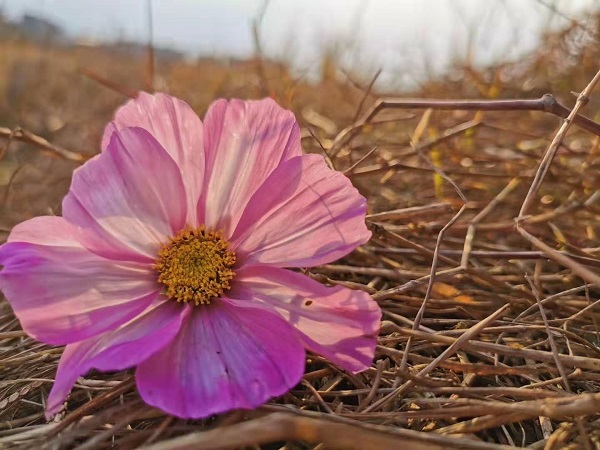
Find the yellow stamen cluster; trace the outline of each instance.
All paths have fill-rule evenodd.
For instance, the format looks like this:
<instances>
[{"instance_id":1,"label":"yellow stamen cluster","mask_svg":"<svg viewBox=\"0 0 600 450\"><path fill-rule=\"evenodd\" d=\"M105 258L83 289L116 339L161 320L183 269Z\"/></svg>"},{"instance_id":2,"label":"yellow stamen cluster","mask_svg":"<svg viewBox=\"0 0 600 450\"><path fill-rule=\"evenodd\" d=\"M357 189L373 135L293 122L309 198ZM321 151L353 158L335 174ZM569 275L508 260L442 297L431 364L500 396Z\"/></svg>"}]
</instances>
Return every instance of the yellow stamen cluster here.
<instances>
[{"instance_id":1,"label":"yellow stamen cluster","mask_svg":"<svg viewBox=\"0 0 600 450\"><path fill-rule=\"evenodd\" d=\"M230 288L230 282L236 274L231 268L236 262L235 252L228 250L230 243L223 238L221 232L209 230L202 226L198 228L187 228L170 238L169 242L163 245L158 254L154 267L159 273L158 281L165 286L165 293L169 298L182 302L193 302L197 305L209 304L211 300L220 296Z\"/></svg>"}]
</instances>

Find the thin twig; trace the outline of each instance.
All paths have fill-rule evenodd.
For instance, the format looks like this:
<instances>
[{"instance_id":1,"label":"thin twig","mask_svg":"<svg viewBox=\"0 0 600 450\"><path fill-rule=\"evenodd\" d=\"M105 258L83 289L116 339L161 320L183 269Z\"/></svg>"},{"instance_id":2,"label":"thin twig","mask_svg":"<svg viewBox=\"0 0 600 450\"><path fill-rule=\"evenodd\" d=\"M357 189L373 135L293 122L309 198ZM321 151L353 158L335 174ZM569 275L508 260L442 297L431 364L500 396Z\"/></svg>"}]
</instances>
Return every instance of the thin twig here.
<instances>
[{"instance_id":1,"label":"thin twig","mask_svg":"<svg viewBox=\"0 0 600 450\"><path fill-rule=\"evenodd\" d=\"M379 99L364 116L340 132L332 144L332 150L336 150L353 136L353 132L363 124L369 122L380 112L385 109L422 109L451 110L490 111L540 111L549 113L562 118L566 118L570 115L571 111L557 101L553 95L547 94L538 99L517 99L495 100L454 100L420 99ZM576 110L572 118L573 122L589 132L600 136L600 124L584 116L578 115Z\"/></svg>"},{"instance_id":2,"label":"thin twig","mask_svg":"<svg viewBox=\"0 0 600 450\"><path fill-rule=\"evenodd\" d=\"M35 145L40 148L50 151L65 159L81 163L88 159L82 154L70 151L51 143L43 138L22 128L18 127L13 130L7 129L9 128L0 127L0 136L8 139L9 140L17 140Z\"/></svg>"},{"instance_id":3,"label":"thin twig","mask_svg":"<svg viewBox=\"0 0 600 450\"><path fill-rule=\"evenodd\" d=\"M146 450L180 450L192 448L201 448L207 450L242 447L253 443L259 445L272 442L294 440L315 444L324 443L327 448L358 450L370 449L393 450L400 448L408 450L475 449L508 449L508 447L465 439L451 438L430 433L422 433L404 429L370 425L351 420L311 414L300 415L278 412L260 418L238 424L209 431L194 433L171 439L146 447Z\"/></svg>"},{"instance_id":4,"label":"thin twig","mask_svg":"<svg viewBox=\"0 0 600 450\"><path fill-rule=\"evenodd\" d=\"M552 141L540 163L538 170L531 185L528 193L524 200L518 216L519 220L525 217L530 211L534 198L538 191L564 138L572 123L576 123L581 126L581 120L578 111L588 103L591 93L600 79L600 69L583 91L579 94L575 105L572 111L566 116L561 116L565 119L559 130ZM594 126L600 128L600 124L593 122ZM593 131L596 135L600 135L600 132Z\"/></svg>"}]
</instances>

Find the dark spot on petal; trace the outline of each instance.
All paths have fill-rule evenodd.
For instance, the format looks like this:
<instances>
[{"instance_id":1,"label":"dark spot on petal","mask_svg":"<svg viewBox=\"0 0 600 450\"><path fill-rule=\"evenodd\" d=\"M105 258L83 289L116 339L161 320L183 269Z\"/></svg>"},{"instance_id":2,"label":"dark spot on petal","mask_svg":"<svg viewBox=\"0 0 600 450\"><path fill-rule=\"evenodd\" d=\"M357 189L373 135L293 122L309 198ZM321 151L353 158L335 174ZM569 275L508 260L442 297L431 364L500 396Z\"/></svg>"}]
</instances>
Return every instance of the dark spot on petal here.
<instances>
[{"instance_id":1,"label":"dark spot on petal","mask_svg":"<svg viewBox=\"0 0 600 450\"><path fill-rule=\"evenodd\" d=\"M310 306L313 302L312 300L308 300L305 302L305 306Z\"/></svg>"}]
</instances>

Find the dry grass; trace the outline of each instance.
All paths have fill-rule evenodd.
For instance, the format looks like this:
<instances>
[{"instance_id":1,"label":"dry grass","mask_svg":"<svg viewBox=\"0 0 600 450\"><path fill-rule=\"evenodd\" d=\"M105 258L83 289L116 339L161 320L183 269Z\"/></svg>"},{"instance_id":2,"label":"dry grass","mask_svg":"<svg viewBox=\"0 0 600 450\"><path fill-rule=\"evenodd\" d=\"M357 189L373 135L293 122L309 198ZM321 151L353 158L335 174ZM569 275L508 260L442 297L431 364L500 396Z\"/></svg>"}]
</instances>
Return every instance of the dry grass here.
<instances>
[{"instance_id":1,"label":"dry grass","mask_svg":"<svg viewBox=\"0 0 600 450\"><path fill-rule=\"evenodd\" d=\"M441 111L434 109L383 109L373 118L364 115L378 97L365 81L329 76L316 86L295 79L285 66L258 60L227 65L216 62L158 64L154 85L187 100L201 116L213 97L272 97L295 112L303 127L304 150L324 154L335 168L345 172L368 199L373 240L342 261L307 271L318 280L369 291L385 312L375 363L367 372L355 376L342 372L322 358L309 355L304 380L289 393L254 412L235 412L203 421L178 420L143 404L135 390L132 371L109 374L93 373L79 380L57 421L46 423L43 410L61 352L25 337L7 302L0 302L0 448L226 448L353 448L500 448L504 445L537 448L600 448L600 312L597 307L600 285L595 282L600 265L599 138L573 124L559 146L538 191L531 193L526 211L521 210L539 165L563 120L541 111ZM145 62L92 49L40 49L25 43L0 44L0 87L6 94L0 108L0 134L5 137L0 147L0 243L16 223L37 215L58 214L74 168L97 150L102 128L126 94L144 88ZM522 61L483 70L460 66L446 79L427 82L416 95L431 98L537 98L550 91L569 109L576 101L569 91L582 91L598 71L600 28L584 30L575 23L568 30L548 37L546 46ZM593 119L600 103L593 98L581 112ZM48 141L17 130L17 125Z\"/></svg>"}]
</instances>

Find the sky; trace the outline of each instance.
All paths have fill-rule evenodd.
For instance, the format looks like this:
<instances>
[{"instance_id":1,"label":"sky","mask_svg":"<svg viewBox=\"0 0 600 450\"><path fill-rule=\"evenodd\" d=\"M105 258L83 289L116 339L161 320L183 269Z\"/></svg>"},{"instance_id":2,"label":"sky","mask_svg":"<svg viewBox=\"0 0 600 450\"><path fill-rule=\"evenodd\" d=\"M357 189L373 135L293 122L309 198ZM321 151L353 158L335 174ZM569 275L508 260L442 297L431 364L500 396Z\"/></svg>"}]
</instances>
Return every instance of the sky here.
<instances>
[{"instance_id":1,"label":"sky","mask_svg":"<svg viewBox=\"0 0 600 450\"><path fill-rule=\"evenodd\" d=\"M541 45L542 30L549 28L560 28L598 4L597 0L269 0L260 21L259 34L264 53L268 56L286 61L299 69L318 66L324 51L335 50L347 67L373 73L381 67L386 78L408 83L422 72L441 72L452 60L469 57L480 64L515 58ZM17 19L25 13L35 14L49 19L61 26L72 36L111 41L119 38L146 41L149 34L148 5L152 6L153 40L156 45L173 47L193 56L211 55L241 57L251 56L255 50L251 23L257 20L265 4L265 0L0 0L0 7L8 17Z\"/></svg>"}]
</instances>

